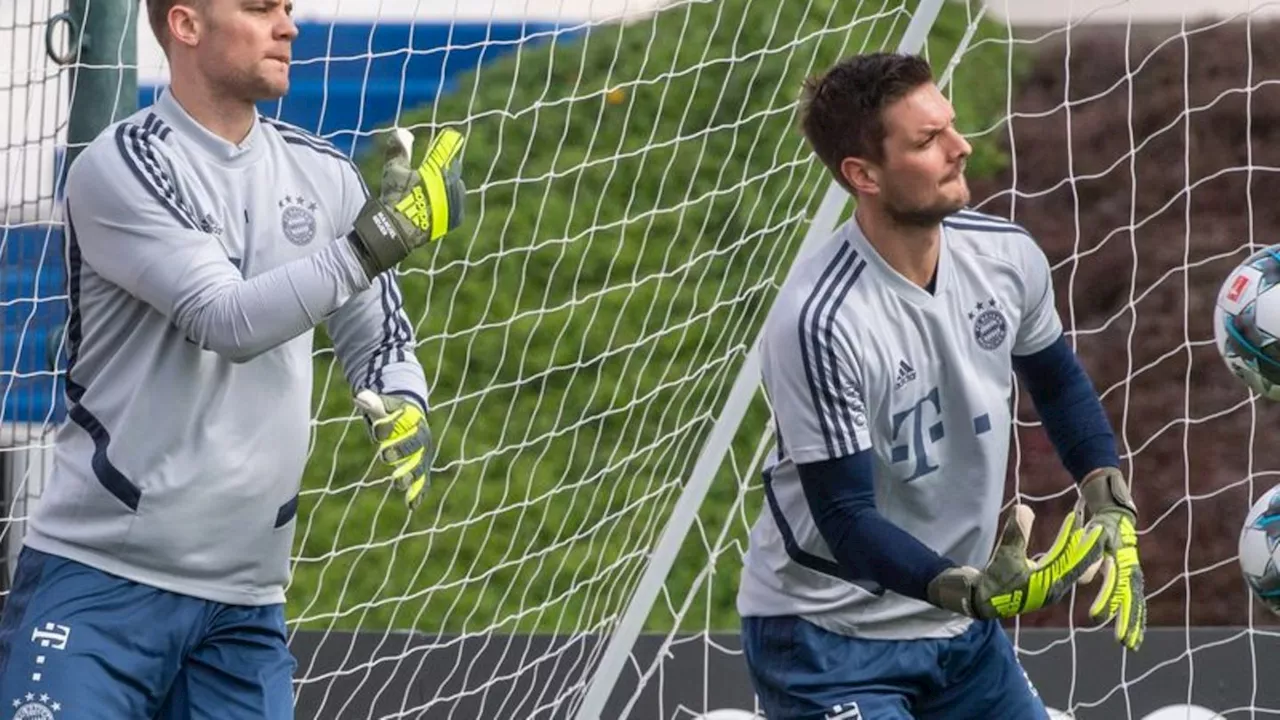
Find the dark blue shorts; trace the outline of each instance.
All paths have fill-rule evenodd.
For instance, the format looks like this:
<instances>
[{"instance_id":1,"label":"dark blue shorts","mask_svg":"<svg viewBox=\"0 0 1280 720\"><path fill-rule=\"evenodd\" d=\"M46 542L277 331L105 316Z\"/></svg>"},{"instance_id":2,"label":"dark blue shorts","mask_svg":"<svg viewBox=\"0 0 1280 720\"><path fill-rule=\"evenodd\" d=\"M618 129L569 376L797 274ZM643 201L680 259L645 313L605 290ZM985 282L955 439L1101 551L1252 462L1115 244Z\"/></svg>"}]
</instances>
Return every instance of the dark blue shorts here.
<instances>
[{"instance_id":1,"label":"dark blue shorts","mask_svg":"<svg viewBox=\"0 0 1280 720\"><path fill-rule=\"evenodd\" d=\"M24 548L20 555L14 584L0 622L0 711L20 718L70 720L134 720L156 718L167 720L276 720L293 718L292 676L297 664L287 646L283 606L233 606L190 597L132 582L66 559Z\"/></svg>"},{"instance_id":2,"label":"dark blue shorts","mask_svg":"<svg viewBox=\"0 0 1280 720\"><path fill-rule=\"evenodd\" d=\"M743 642L747 662L760 703L769 720L895 720L913 718L924 720L1047 720L1047 710L1015 656L1012 644L997 621L977 621L964 633L953 638L891 641L859 639L832 633L797 617L743 618Z\"/></svg>"}]
</instances>

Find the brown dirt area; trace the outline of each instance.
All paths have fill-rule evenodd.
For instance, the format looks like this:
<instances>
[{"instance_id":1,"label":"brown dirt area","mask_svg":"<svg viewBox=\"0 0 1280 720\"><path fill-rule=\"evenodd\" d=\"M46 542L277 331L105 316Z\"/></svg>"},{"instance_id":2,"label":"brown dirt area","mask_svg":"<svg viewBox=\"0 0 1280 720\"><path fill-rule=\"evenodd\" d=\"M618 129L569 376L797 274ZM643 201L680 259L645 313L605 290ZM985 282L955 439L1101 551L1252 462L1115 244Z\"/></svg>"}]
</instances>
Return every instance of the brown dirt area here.
<instances>
[{"instance_id":1,"label":"brown dirt area","mask_svg":"<svg viewBox=\"0 0 1280 720\"><path fill-rule=\"evenodd\" d=\"M1053 263L1059 310L1098 389L1113 422L1141 512L1140 540L1152 625L1241 625L1249 623L1248 595L1235 560L1239 528L1253 498L1280 481L1280 404L1249 403L1247 391L1226 369L1212 344L1212 310L1219 286L1230 270L1253 250L1280 240L1280 24L1254 24L1250 38L1243 23L1179 34L1176 29L1130 38L1127 61L1124 31L1076 33L1071 41L1043 51L1014 101L1014 111L1038 116L1016 118L1006 132L1017 165L994 180L974 183L975 206L1015 220L1033 233ZM1018 429L1020 488L1037 512L1036 547L1046 548L1076 493L1042 501L1070 484L1041 428ZM1065 625L1068 609L1057 608L1024 618L1027 625ZM1076 624L1090 625L1085 612L1097 584L1075 598ZM1280 623L1255 603L1254 622ZM1036 419L1024 392L1020 404L1022 421Z\"/></svg>"}]
</instances>

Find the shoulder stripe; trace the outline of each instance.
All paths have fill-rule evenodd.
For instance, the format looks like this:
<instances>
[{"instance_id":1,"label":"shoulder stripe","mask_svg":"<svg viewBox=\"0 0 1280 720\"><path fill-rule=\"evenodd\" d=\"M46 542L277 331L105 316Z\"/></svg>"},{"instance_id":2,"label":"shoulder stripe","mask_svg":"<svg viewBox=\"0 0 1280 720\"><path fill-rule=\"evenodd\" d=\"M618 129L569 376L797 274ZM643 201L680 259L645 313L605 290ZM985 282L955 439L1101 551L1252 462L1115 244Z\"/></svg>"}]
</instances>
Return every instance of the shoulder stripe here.
<instances>
[{"instance_id":1,"label":"shoulder stripe","mask_svg":"<svg viewBox=\"0 0 1280 720\"><path fill-rule=\"evenodd\" d=\"M950 218L944 219L943 224L947 226L959 229L986 230L994 232L1017 233L1030 236L1029 232L1024 227L1005 218L966 209L962 209L953 214Z\"/></svg>"},{"instance_id":2,"label":"shoulder stripe","mask_svg":"<svg viewBox=\"0 0 1280 720\"><path fill-rule=\"evenodd\" d=\"M151 130L161 142L166 141L171 132L171 128L160 118L154 114L150 117L154 118L154 122Z\"/></svg>"},{"instance_id":3,"label":"shoulder stripe","mask_svg":"<svg viewBox=\"0 0 1280 720\"><path fill-rule=\"evenodd\" d=\"M838 390L842 381L836 359L834 324L839 307L860 276L866 264L851 247L843 244L825 270L801 310L798 326L802 364L829 456L836 457L851 454L859 449L856 444L852 410Z\"/></svg>"},{"instance_id":4,"label":"shoulder stripe","mask_svg":"<svg viewBox=\"0 0 1280 720\"><path fill-rule=\"evenodd\" d=\"M309 131L297 125L275 118L263 115L259 115L260 120L271 126L279 131L289 133L300 136L313 142L319 145L326 146L334 151L338 151L336 147L332 143L315 133Z\"/></svg>"},{"instance_id":5,"label":"shoulder stripe","mask_svg":"<svg viewBox=\"0 0 1280 720\"><path fill-rule=\"evenodd\" d=\"M289 143L303 145L320 153L334 156L342 159L349 160L348 156L340 150L331 142L313 133L307 131L297 126L271 118L261 117L262 121L274 129Z\"/></svg>"},{"instance_id":6,"label":"shoulder stripe","mask_svg":"<svg viewBox=\"0 0 1280 720\"><path fill-rule=\"evenodd\" d=\"M280 134L281 138L288 144L304 147L320 154L332 157L350 163L350 158L331 145L321 145L304 136L296 135L282 131Z\"/></svg>"},{"instance_id":7,"label":"shoulder stripe","mask_svg":"<svg viewBox=\"0 0 1280 720\"><path fill-rule=\"evenodd\" d=\"M837 360L837 333L844 337L844 332L835 326L835 320L851 288L855 285L866 266L866 261L855 257L856 262L851 273L841 286L827 311L821 337L827 353L827 361L831 375L831 385L835 408L835 416L840 425L841 448L846 437L850 448L846 454L850 454L866 448L860 448L857 443L857 430L854 418L854 409L850 406L848 397L839 390L854 379L841 378L840 366Z\"/></svg>"},{"instance_id":8,"label":"shoulder stripe","mask_svg":"<svg viewBox=\"0 0 1280 720\"><path fill-rule=\"evenodd\" d=\"M184 227L191 229L199 229L192 213L179 196L176 188L158 160L149 144L148 139L152 134L143 127L129 123L123 123L116 128L116 144L122 158L142 187Z\"/></svg>"},{"instance_id":9,"label":"shoulder stripe","mask_svg":"<svg viewBox=\"0 0 1280 720\"><path fill-rule=\"evenodd\" d=\"M1004 224L1014 225L1015 223L1009 219L1004 217L982 212L968 208L962 208L954 213L954 215L974 220Z\"/></svg>"},{"instance_id":10,"label":"shoulder stripe","mask_svg":"<svg viewBox=\"0 0 1280 720\"><path fill-rule=\"evenodd\" d=\"M817 346L817 321L822 315L821 305L829 299L830 289L834 284L833 279L848 271L853 262L850 256L857 254L847 245L842 244L831 262L827 265L810 295L802 306L798 326L802 364L821 430L829 455L836 456L835 428L830 426L830 389L823 381L822 362L824 354ZM820 307L814 308L816 302Z\"/></svg>"},{"instance_id":11,"label":"shoulder stripe","mask_svg":"<svg viewBox=\"0 0 1280 720\"><path fill-rule=\"evenodd\" d=\"M343 152L328 140L288 123L264 116L259 116L262 121L277 131L285 143L308 149L320 154L338 159L347 164L359 179L367 197L369 190L358 168L349 155Z\"/></svg>"},{"instance_id":12,"label":"shoulder stripe","mask_svg":"<svg viewBox=\"0 0 1280 720\"><path fill-rule=\"evenodd\" d=\"M972 221L1017 227L1022 227L1017 223L1004 217L977 211L970 209L962 209L953 214L953 217L957 217L967 221Z\"/></svg>"},{"instance_id":13,"label":"shoulder stripe","mask_svg":"<svg viewBox=\"0 0 1280 720\"><path fill-rule=\"evenodd\" d=\"M979 223L975 222L961 222L949 220L944 220L941 224L945 227L961 230L968 230L1009 234L1018 234L1031 237L1029 232L1020 226L1009 224Z\"/></svg>"}]
</instances>

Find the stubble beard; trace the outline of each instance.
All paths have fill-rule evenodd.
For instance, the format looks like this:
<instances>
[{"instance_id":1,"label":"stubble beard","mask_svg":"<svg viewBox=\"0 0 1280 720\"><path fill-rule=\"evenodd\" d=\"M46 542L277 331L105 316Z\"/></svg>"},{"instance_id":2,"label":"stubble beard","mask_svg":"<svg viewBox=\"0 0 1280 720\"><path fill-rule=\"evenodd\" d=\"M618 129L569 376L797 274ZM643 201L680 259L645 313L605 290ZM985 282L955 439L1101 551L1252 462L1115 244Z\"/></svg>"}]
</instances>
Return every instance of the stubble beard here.
<instances>
[{"instance_id":1,"label":"stubble beard","mask_svg":"<svg viewBox=\"0 0 1280 720\"><path fill-rule=\"evenodd\" d=\"M220 95L248 104L252 104L261 101L275 100L283 96L287 91L287 80L283 89L263 75L250 70L234 69L226 72L217 78L217 88Z\"/></svg>"},{"instance_id":2,"label":"stubble beard","mask_svg":"<svg viewBox=\"0 0 1280 720\"><path fill-rule=\"evenodd\" d=\"M930 228L938 226L942 221L957 211L964 208L969 200L969 194L967 188L960 198L940 198L927 205L917 206L909 206L887 197L884 206L886 214L899 226L918 228Z\"/></svg>"}]
</instances>

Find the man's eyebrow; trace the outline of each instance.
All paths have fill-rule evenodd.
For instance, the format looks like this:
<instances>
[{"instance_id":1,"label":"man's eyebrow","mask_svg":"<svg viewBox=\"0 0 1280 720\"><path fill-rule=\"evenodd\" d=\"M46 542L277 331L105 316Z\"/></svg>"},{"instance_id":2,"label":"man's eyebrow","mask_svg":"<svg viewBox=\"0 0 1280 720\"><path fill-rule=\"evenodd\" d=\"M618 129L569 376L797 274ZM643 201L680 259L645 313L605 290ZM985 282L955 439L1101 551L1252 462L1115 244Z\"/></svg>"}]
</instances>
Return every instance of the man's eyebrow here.
<instances>
[{"instance_id":1,"label":"man's eyebrow","mask_svg":"<svg viewBox=\"0 0 1280 720\"><path fill-rule=\"evenodd\" d=\"M918 129L916 133L917 137L923 137L934 134L954 124L956 118L953 114L947 121L941 124L931 123L925 125Z\"/></svg>"}]
</instances>

